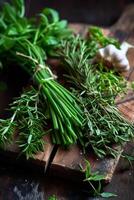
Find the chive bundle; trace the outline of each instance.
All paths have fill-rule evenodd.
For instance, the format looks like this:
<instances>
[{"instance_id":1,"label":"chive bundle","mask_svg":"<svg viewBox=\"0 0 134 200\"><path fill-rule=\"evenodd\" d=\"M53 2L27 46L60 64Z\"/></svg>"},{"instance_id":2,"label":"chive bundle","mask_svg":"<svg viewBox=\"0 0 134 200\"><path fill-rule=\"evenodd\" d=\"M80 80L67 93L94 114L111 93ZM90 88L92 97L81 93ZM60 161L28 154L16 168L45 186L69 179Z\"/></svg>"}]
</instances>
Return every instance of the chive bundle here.
<instances>
[{"instance_id":1,"label":"chive bundle","mask_svg":"<svg viewBox=\"0 0 134 200\"><path fill-rule=\"evenodd\" d=\"M60 144L65 146L67 145L76 143L77 139L82 136L80 130L78 130L78 127L81 127L83 122L82 113L82 112L79 107L76 103L75 98L71 93L57 82L54 80L50 78L52 78L51 74L48 78L48 72L45 68L37 71L35 75L35 79L37 83L37 84L41 84L41 91L44 98L45 99L46 99L51 118L52 123L55 134L52 134L52 137L53 143Z\"/></svg>"},{"instance_id":2,"label":"chive bundle","mask_svg":"<svg viewBox=\"0 0 134 200\"><path fill-rule=\"evenodd\" d=\"M49 114L52 124L54 131L52 135L52 137L53 143L62 145L63 146L68 146L68 145L76 143L77 139L82 137L81 130L83 123L82 111L76 102L77 100L75 96L55 80L55 76L52 72L50 68L44 63L43 58L44 53L43 49L36 44L32 44L29 40L23 40L22 38L21 42L16 42L16 45L14 47L14 51L12 51L12 56L19 64L21 66L27 71L29 71L30 75L32 76L34 81L39 87L41 96L42 96L44 100L47 105Z\"/></svg>"}]
</instances>

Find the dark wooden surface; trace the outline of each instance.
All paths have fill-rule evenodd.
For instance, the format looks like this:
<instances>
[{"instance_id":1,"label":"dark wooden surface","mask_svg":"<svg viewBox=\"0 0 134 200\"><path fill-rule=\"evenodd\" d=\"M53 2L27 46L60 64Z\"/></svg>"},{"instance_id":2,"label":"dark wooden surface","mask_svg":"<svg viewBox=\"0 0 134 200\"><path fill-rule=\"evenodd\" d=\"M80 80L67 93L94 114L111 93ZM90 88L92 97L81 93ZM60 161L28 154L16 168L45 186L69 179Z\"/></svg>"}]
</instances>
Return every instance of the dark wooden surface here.
<instances>
[{"instance_id":1,"label":"dark wooden surface","mask_svg":"<svg viewBox=\"0 0 134 200\"><path fill-rule=\"evenodd\" d=\"M71 194L74 199L79 199L78 194L80 195L79 192L83 195L85 194L80 191L78 192L77 187L74 187L74 191L70 189L71 192L70 197L65 190L69 191L68 181L63 188L61 184L65 181L61 181L60 178L55 178L58 177L71 178L75 178L75 173L77 181L77 176L79 172L79 163L84 166L84 158L81 151L77 146L73 146L70 150L66 151L60 148L56 151L49 141L48 137L48 143L46 147L45 151L40 153L35 156L35 160L32 160L32 164L37 166L38 165L42 166L45 171L47 165L49 168L49 175L53 175L56 177L52 179L53 183L49 181L47 188L47 195L54 193L58 194L58 197L62 192L61 199L71 199ZM134 45L134 23L132 19L134 19L134 5L130 5L126 10L120 19L115 25L108 29L104 29L105 34L113 35L119 38L121 41L126 40ZM100 161L95 158L94 155L89 153L86 158L89 158L93 169L97 168L107 174L108 180L111 180L112 177L119 158L116 160L111 159ZM127 119L133 121L134 119L134 102L131 98L133 97L133 91L129 91L127 96L125 102L119 102L118 107L119 109ZM129 73L124 74L129 81L134 81L134 50L129 50L128 57L131 65L131 69ZM78 32L84 35L86 34L88 25L76 24L70 26L75 29L75 32ZM7 159L12 156L11 150L17 157L16 151L16 147L14 150L14 146L7 148L11 152L8 151L5 157ZM115 181L113 177L112 184L113 190L118 187L118 182L115 186ZM55 152L55 156L53 155L54 159L50 164L52 152ZM6 104L3 100L3 105L5 105L12 100L10 99ZM126 200L133 200L131 196L131 199L123 199ZM22 166L19 165L20 168L23 168L23 164ZM54 189L49 190L51 186ZM0 191L0 196L3 191ZM16 158L14 155L13 157L15 160ZM57 187L59 185L62 189ZM5 95L5 99L9 99L6 97ZM110 188L106 188L107 191ZM2 95L1 99L4 97ZM119 198L116 199L119 200ZM8 159L7 162L8 164ZM133 178L132 181L133 183Z\"/></svg>"}]
</instances>

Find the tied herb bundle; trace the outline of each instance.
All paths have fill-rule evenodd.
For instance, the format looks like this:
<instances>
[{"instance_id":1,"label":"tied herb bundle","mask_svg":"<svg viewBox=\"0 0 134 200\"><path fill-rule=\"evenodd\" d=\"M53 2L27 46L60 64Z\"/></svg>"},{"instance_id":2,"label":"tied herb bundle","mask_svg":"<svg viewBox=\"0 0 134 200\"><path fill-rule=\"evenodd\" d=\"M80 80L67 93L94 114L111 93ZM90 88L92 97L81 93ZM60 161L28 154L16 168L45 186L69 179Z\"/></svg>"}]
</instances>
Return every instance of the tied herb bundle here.
<instances>
[{"instance_id":1,"label":"tied herb bundle","mask_svg":"<svg viewBox=\"0 0 134 200\"><path fill-rule=\"evenodd\" d=\"M96 55L98 48L103 45L110 43L114 43L119 44L114 40L106 37L102 34L101 30L93 27L90 32L90 37L85 40L80 37L81 36L73 37L67 41L62 41L62 46L59 50L58 54L61 60L66 71L66 78L70 81L72 86L72 90L77 96L83 107L86 119L85 124L83 127L83 131L85 140L84 149L90 145L91 145L95 153L100 157L102 157L108 154L116 155L116 150L111 146L114 144L121 144L125 142L130 140L134 135L134 126L125 120L121 115L116 107L115 102L115 97L125 91L125 89L127 84L125 79L112 70L108 69L103 63L94 63L93 61Z\"/></svg>"},{"instance_id":2,"label":"tied herb bundle","mask_svg":"<svg viewBox=\"0 0 134 200\"><path fill-rule=\"evenodd\" d=\"M70 36L70 32L66 26L66 21L60 21L57 12L50 9L45 9L40 15L40 20L37 26L35 24L36 20L32 21L25 18L24 15L24 4L23 0L13 0L13 6L6 3L2 10L0 14L0 31L1 37L0 41L1 61L5 64L6 59L6 64L12 62L12 61L18 63L18 67L20 66L29 73L32 78L34 82L41 99L43 104L47 106L41 110L42 115L51 120L53 129L54 130L51 135L53 143L58 144L65 146L76 143L78 138L82 137L81 131L81 127L83 123L82 111L78 105L75 96L71 93L55 80L56 76L52 72L49 66L47 66L45 62L48 54L54 54L54 50L59 44L59 40ZM24 124L23 133L20 134L21 137L19 138L21 145L22 151L25 152L28 157L35 153L39 150L42 150L42 141L40 146L38 149L38 140L33 139L34 136L30 132L27 127L30 127L25 123L29 123L30 118L32 114L30 114ZM14 128L10 128L5 130L5 124L7 124L7 121L2 120L0 125L1 129L2 144L11 139L11 135L13 135ZM11 127L14 127L16 125L17 127L22 126L15 119L15 117L11 117L13 118L7 120ZM15 113L12 116L16 116L15 106L17 110L17 106L18 105L14 104L14 109L10 110ZM32 149L28 142L34 140L34 147ZM43 133L39 130L37 136L42 137ZM19 100L23 100L23 96L21 96ZM5 57L8 53L8 58ZM29 106L27 103L25 106ZM27 110L28 114L30 112ZM22 113L23 116L23 110Z\"/></svg>"},{"instance_id":3,"label":"tied herb bundle","mask_svg":"<svg viewBox=\"0 0 134 200\"><path fill-rule=\"evenodd\" d=\"M16 59L20 63L22 63L25 59L27 60L28 58L28 66L32 66L33 72L33 78L35 82L35 83L39 85L39 90L44 101L47 105L47 108L49 113L49 117L51 117L51 120L53 124L54 134L52 134L52 139L53 143L58 144L65 146L76 143L77 139L81 137L82 137L82 135L79 127L81 127L83 122L82 113L82 112L77 104L75 100L76 100L75 96L73 95L56 81L54 80L55 78L54 74L52 72L48 66L44 65L42 60L43 56L43 49L42 49L36 45L34 45L28 41L22 43L16 44L15 47L15 51L12 52L17 52L18 57ZM12 55L16 57L16 54L12 53L14 54ZM25 66L26 68L26 64L25 62Z\"/></svg>"}]
</instances>

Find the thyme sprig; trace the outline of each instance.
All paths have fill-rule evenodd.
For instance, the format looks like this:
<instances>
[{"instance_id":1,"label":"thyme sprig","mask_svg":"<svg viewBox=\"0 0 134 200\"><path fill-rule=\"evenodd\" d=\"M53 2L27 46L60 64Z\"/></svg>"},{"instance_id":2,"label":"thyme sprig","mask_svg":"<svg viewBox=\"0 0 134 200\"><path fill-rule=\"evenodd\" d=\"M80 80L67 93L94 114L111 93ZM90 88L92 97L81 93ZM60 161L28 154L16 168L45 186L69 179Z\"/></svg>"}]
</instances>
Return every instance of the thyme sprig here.
<instances>
[{"instance_id":1,"label":"thyme sprig","mask_svg":"<svg viewBox=\"0 0 134 200\"><path fill-rule=\"evenodd\" d=\"M112 144L121 144L126 141L130 141L130 138L134 136L134 126L125 120L118 110L115 105L115 97L124 91L126 87L126 83L125 79L112 70L110 70L105 66L101 63L93 64L91 59L93 54L90 42L83 39L79 36L73 37L70 40L62 42L62 46L59 51L59 55L65 69L67 73L66 77L72 84L74 93L77 94L78 98L81 102L85 114L86 120L85 125L83 128L83 133L85 133L86 143L85 141L84 147L91 145L95 152L99 157L103 157L108 153L115 155L116 151L112 148Z\"/></svg>"}]
</instances>

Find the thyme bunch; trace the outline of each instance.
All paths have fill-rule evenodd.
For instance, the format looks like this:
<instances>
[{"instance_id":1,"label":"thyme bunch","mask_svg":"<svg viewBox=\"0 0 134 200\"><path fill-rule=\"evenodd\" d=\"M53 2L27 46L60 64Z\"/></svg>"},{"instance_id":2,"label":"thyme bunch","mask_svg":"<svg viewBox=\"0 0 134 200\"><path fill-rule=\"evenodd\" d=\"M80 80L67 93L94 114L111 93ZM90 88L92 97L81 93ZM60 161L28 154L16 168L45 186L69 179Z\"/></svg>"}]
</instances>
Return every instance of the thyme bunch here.
<instances>
[{"instance_id":1,"label":"thyme bunch","mask_svg":"<svg viewBox=\"0 0 134 200\"><path fill-rule=\"evenodd\" d=\"M79 36L73 37L70 40L62 42L62 46L59 50L59 56L63 63L63 67L64 67L67 73L66 78L71 81L73 91L77 96L83 107L86 119L85 124L83 128L84 137L86 138L84 148L91 145L95 153L100 157L102 157L109 153L115 156L116 151L112 147L113 144L121 144L126 141L130 141L130 138L134 136L134 126L125 120L118 110L115 105L115 97L124 91L126 87L126 82L123 77L122 77L112 70L110 70L105 66L101 63L94 64L91 59L93 54L91 46L89 41L83 39Z\"/></svg>"}]
</instances>

